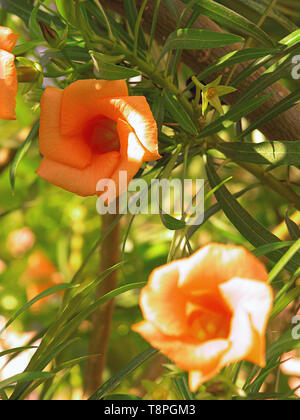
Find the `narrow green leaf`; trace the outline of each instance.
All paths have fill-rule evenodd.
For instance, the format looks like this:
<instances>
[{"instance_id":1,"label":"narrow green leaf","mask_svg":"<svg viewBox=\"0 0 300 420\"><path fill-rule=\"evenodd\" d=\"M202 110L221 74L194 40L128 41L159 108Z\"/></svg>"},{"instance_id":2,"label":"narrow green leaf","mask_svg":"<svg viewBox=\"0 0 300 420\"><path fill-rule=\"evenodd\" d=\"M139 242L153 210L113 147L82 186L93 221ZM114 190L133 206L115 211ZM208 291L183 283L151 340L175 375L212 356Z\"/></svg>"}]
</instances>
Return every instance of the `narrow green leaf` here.
<instances>
[{"instance_id":1,"label":"narrow green leaf","mask_svg":"<svg viewBox=\"0 0 300 420\"><path fill-rule=\"evenodd\" d=\"M186 223L182 220L179 220L173 217L166 213L163 213L161 210L160 212L160 216L163 223L166 228L170 230L178 230L183 229L186 227Z\"/></svg>"},{"instance_id":2,"label":"narrow green leaf","mask_svg":"<svg viewBox=\"0 0 300 420\"><path fill-rule=\"evenodd\" d=\"M159 351L157 349L149 348L136 357L127 365L120 370L117 374L112 377L101 386L88 400L99 400L112 391L129 375L137 368Z\"/></svg>"},{"instance_id":3,"label":"narrow green leaf","mask_svg":"<svg viewBox=\"0 0 300 420\"><path fill-rule=\"evenodd\" d=\"M264 92L266 88L272 85L279 80L284 77L289 77L291 73L292 69L292 59L296 52L300 50L300 46L296 46L292 51L284 56L281 61L276 63L268 68L260 77L255 79L243 92L239 98L236 104L241 104L259 94L260 93ZM245 70L238 74L231 83L234 87L238 87L238 85L249 75L249 71L246 67ZM252 73L250 65L250 74Z\"/></svg>"},{"instance_id":4,"label":"narrow green leaf","mask_svg":"<svg viewBox=\"0 0 300 420\"><path fill-rule=\"evenodd\" d=\"M206 137L213 134L217 133L225 128L225 123L228 121L234 122L238 122L241 118L249 114L266 102L270 97L270 95L264 95L257 98L253 98L242 104L236 104L224 115L218 118L213 122L204 127L201 131L199 137L200 138Z\"/></svg>"},{"instance_id":5,"label":"narrow green leaf","mask_svg":"<svg viewBox=\"0 0 300 420\"><path fill-rule=\"evenodd\" d=\"M205 220L201 221L201 224L197 224L189 227L188 231L187 232L187 239L190 239L193 234L211 217L219 211L221 210L221 207L218 202L206 210L205 211L204 215L204 219ZM234 194L233 193L233 197L238 198L244 195L245 193L259 185L258 183L247 186L246 188L245 188Z\"/></svg>"},{"instance_id":6,"label":"narrow green leaf","mask_svg":"<svg viewBox=\"0 0 300 420\"><path fill-rule=\"evenodd\" d=\"M135 27L138 17L138 13L135 0L124 0L123 3L124 9L125 11L128 24L132 33L133 36L135 31ZM138 39L138 43L142 50L147 48L147 43L146 43L144 35L142 31L139 31Z\"/></svg>"},{"instance_id":7,"label":"narrow green leaf","mask_svg":"<svg viewBox=\"0 0 300 420\"><path fill-rule=\"evenodd\" d=\"M163 96L165 104L166 109L168 110L171 115L180 126L184 130L190 134L197 135L197 129L194 123L187 112L185 110L176 96L168 91L165 90Z\"/></svg>"},{"instance_id":8,"label":"narrow green leaf","mask_svg":"<svg viewBox=\"0 0 300 420\"><path fill-rule=\"evenodd\" d=\"M36 39L43 39L42 33L39 25L37 19L38 14L40 5L39 1L38 3L33 9L30 17L29 24L29 29L31 37L35 40Z\"/></svg>"},{"instance_id":9,"label":"narrow green leaf","mask_svg":"<svg viewBox=\"0 0 300 420\"><path fill-rule=\"evenodd\" d=\"M32 40L16 46L13 51L13 52L15 56L22 55L30 51L37 46L41 44L41 41L39 40Z\"/></svg>"},{"instance_id":10,"label":"narrow green leaf","mask_svg":"<svg viewBox=\"0 0 300 420\"><path fill-rule=\"evenodd\" d=\"M247 162L258 164L273 164L277 166L282 165L291 165L300 166L300 141L273 141L271 142L254 143L236 142L225 142L218 144L218 150L226 155L236 161Z\"/></svg>"},{"instance_id":11,"label":"narrow green leaf","mask_svg":"<svg viewBox=\"0 0 300 420\"><path fill-rule=\"evenodd\" d=\"M167 39L161 54L161 57L167 52L171 50L178 50L201 49L206 49L222 47L222 46L229 45L239 42L243 42L243 38L234 34L224 33L217 32L199 29L193 29L190 28L186 29L179 29L170 34Z\"/></svg>"},{"instance_id":12,"label":"narrow green leaf","mask_svg":"<svg viewBox=\"0 0 300 420\"><path fill-rule=\"evenodd\" d=\"M269 282L271 283L283 269L289 262L294 255L300 250L300 237L286 252L280 259L273 268L269 274Z\"/></svg>"},{"instance_id":13,"label":"narrow green leaf","mask_svg":"<svg viewBox=\"0 0 300 420\"><path fill-rule=\"evenodd\" d=\"M56 367L55 368L53 371L55 373L65 369L69 369L87 360L92 357L94 358L96 357L100 357L103 355L99 354L95 354L95 355L82 356L74 359L63 362Z\"/></svg>"},{"instance_id":14,"label":"narrow green leaf","mask_svg":"<svg viewBox=\"0 0 300 420\"><path fill-rule=\"evenodd\" d=\"M294 241L298 240L300 237L300 230L298 226L294 221L290 219L287 212L285 216L285 222L288 229L288 231L291 237Z\"/></svg>"},{"instance_id":15,"label":"narrow green leaf","mask_svg":"<svg viewBox=\"0 0 300 420\"><path fill-rule=\"evenodd\" d=\"M291 241L283 241L281 242L276 242L265 245L260 246L251 251L254 255L258 257L269 254L270 253L277 250L289 247L294 243Z\"/></svg>"},{"instance_id":16,"label":"narrow green leaf","mask_svg":"<svg viewBox=\"0 0 300 420\"><path fill-rule=\"evenodd\" d=\"M19 309L7 322L0 332L0 336L4 331L4 330L8 328L8 326L12 324L17 317L18 317L25 311L35 303L43 298L44 298L60 291L69 289L74 288L74 285L67 283L63 283L58 285L57 285L50 288L44 291L28 302Z\"/></svg>"},{"instance_id":17,"label":"narrow green leaf","mask_svg":"<svg viewBox=\"0 0 300 420\"><path fill-rule=\"evenodd\" d=\"M20 0L17 0L13 2L10 0L2 0L1 4L4 9L5 10L10 13L17 15L19 17L27 23L28 23L33 7L28 4L24 4L24 1Z\"/></svg>"},{"instance_id":18,"label":"narrow green leaf","mask_svg":"<svg viewBox=\"0 0 300 420\"><path fill-rule=\"evenodd\" d=\"M270 363L264 368L259 372L259 374L253 381L247 390L248 391L252 393L254 393L258 392L261 387L270 373L280 366L281 362L279 361L275 361L272 363Z\"/></svg>"},{"instance_id":19,"label":"narrow green leaf","mask_svg":"<svg viewBox=\"0 0 300 420\"><path fill-rule=\"evenodd\" d=\"M296 30L278 42L281 44L288 46L293 45L299 42L300 42L300 29L298 29Z\"/></svg>"},{"instance_id":20,"label":"narrow green leaf","mask_svg":"<svg viewBox=\"0 0 300 420\"><path fill-rule=\"evenodd\" d=\"M124 286L120 286L120 287L106 294L87 307L83 308L80 313L75 316L64 327L61 333L57 336L53 342L62 342L66 340L76 329L80 323L98 309L102 305L111 299L121 294L133 289L140 288L144 287L146 283L144 282L139 282L137 283L131 283Z\"/></svg>"},{"instance_id":21,"label":"narrow green leaf","mask_svg":"<svg viewBox=\"0 0 300 420\"><path fill-rule=\"evenodd\" d=\"M207 16L222 25L222 27L227 27L233 29L238 32L245 34L252 37L264 45L269 46L273 46L273 42L269 36L260 28L246 18L240 15L234 11L214 1L208 0L198 0L198 2L193 8L198 11L202 14ZM188 3L190 0L183 0L184 3Z\"/></svg>"},{"instance_id":22,"label":"narrow green leaf","mask_svg":"<svg viewBox=\"0 0 300 420\"><path fill-rule=\"evenodd\" d=\"M189 400L187 401L195 400L195 399L192 393L189 388L186 376L180 377L176 377L175 375L174 380L175 384L177 388L179 394L183 400Z\"/></svg>"},{"instance_id":23,"label":"narrow green leaf","mask_svg":"<svg viewBox=\"0 0 300 420\"><path fill-rule=\"evenodd\" d=\"M101 79L108 80L117 80L128 79L132 77L140 76L140 72L137 71L133 69L124 67L119 65L115 65L110 63L103 62L99 63L98 62L97 71L97 77Z\"/></svg>"},{"instance_id":24,"label":"narrow green leaf","mask_svg":"<svg viewBox=\"0 0 300 420\"><path fill-rule=\"evenodd\" d=\"M274 235L269 231L260 223L251 216L237 201L223 184L215 193L217 199L226 216L238 230L253 246L258 247L269 244L273 242L280 242L279 238ZM208 156L207 165L207 173L210 184L212 188L220 184L221 181L215 170ZM300 259L298 255L294 255L286 264L286 269L293 274L300 264ZM268 254L269 258L276 263L278 261L285 255L285 252L281 250L276 250Z\"/></svg>"},{"instance_id":25,"label":"narrow green leaf","mask_svg":"<svg viewBox=\"0 0 300 420\"><path fill-rule=\"evenodd\" d=\"M25 346L21 347L18 347L11 349L0 352L0 357L1 357L12 354L20 353L26 350L33 349L37 348L37 346Z\"/></svg>"},{"instance_id":26,"label":"narrow green leaf","mask_svg":"<svg viewBox=\"0 0 300 420\"><path fill-rule=\"evenodd\" d=\"M272 120L279 115L291 108L297 105L300 100L300 89L297 89L288 96L277 103L270 109L266 112L263 113L262 117L256 119L254 123L250 124L247 129L240 133L239 138L244 137L249 134L256 129L260 127L264 124Z\"/></svg>"},{"instance_id":27,"label":"narrow green leaf","mask_svg":"<svg viewBox=\"0 0 300 420\"><path fill-rule=\"evenodd\" d=\"M56 0L56 6L58 11L63 18L68 22L74 25L76 24L76 18L75 14L76 14L74 1L66 0Z\"/></svg>"},{"instance_id":28,"label":"narrow green leaf","mask_svg":"<svg viewBox=\"0 0 300 420\"><path fill-rule=\"evenodd\" d=\"M134 41L130 35L128 30L124 27L123 22L117 22L115 18L110 16L109 10L106 10L110 25L114 34L116 35L126 43L128 49L133 50ZM103 16L95 3L91 1L81 2L81 6L85 8L88 15L93 16L97 24L98 25L93 25L93 30L101 36L103 36L103 32L99 31L99 26L105 26L105 22ZM143 57L145 60L145 50L139 47L138 52L139 57Z\"/></svg>"},{"instance_id":29,"label":"narrow green leaf","mask_svg":"<svg viewBox=\"0 0 300 420\"><path fill-rule=\"evenodd\" d=\"M44 338L37 351L31 360L26 370L42 370L67 346L69 346L72 341L67 341L73 334L84 319L86 319L96 311L99 307L115 297L130 290L143 287L145 286L146 282L141 282L137 283L133 283L122 286L106 294L88 306L86 306L74 316L74 315L66 321L61 328L59 321L57 331L55 329L56 324L48 330L47 334ZM28 386L19 387L19 385L15 390L11 398L12 399L19 399L22 394L24 394ZM62 316L65 320L64 312Z\"/></svg>"},{"instance_id":30,"label":"narrow green leaf","mask_svg":"<svg viewBox=\"0 0 300 420\"><path fill-rule=\"evenodd\" d=\"M221 183L210 190L205 196L205 201L207 201L209 197L215 193L215 191L216 191L223 185L228 182L232 179L232 176L229 177L225 179L226 180L221 181Z\"/></svg>"},{"instance_id":31,"label":"narrow green leaf","mask_svg":"<svg viewBox=\"0 0 300 420\"><path fill-rule=\"evenodd\" d=\"M8 401L8 398L4 390L0 390L0 399L4 401Z\"/></svg>"},{"instance_id":32,"label":"narrow green leaf","mask_svg":"<svg viewBox=\"0 0 300 420\"><path fill-rule=\"evenodd\" d=\"M281 335L276 341L271 344L267 350L267 360L271 360L281 356L282 354L290 351L294 349L300 348L300 340L295 340L292 331L293 328L287 330L283 333Z\"/></svg>"},{"instance_id":33,"label":"narrow green leaf","mask_svg":"<svg viewBox=\"0 0 300 420\"><path fill-rule=\"evenodd\" d=\"M277 8L274 7L269 10L268 14L268 18L272 19L279 24L284 28L285 28L289 31L294 31L297 27L296 25L283 14L279 12ZM259 13L261 16L265 13L267 6L269 5L264 3L259 0L258 1L248 0L238 0L241 2L252 9Z\"/></svg>"},{"instance_id":34,"label":"narrow green leaf","mask_svg":"<svg viewBox=\"0 0 300 420\"><path fill-rule=\"evenodd\" d=\"M33 141L36 137L38 135L39 127L39 119L33 126L30 132L27 137L26 141L23 144L19 149L12 163L10 170L10 180L12 188L13 192L15 187L15 182L16 172L19 165L22 159L25 155L29 149Z\"/></svg>"},{"instance_id":35,"label":"narrow green leaf","mask_svg":"<svg viewBox=\"0 0 300 420\"><path fill-rule=\"evenodd\" d=\"M272 310L270 318L271 320L275 318L278 315L292 302L297 299L300 295L300 286L298 286L289 291L278 300L275 304Z\"/></svg>"},{"instance_id":36,"label":"narrow green leaf","mask_svg":"<svg viewBox=\"0 0 300 420\"><path fill-rule=\"evenodd\" d=\"M18 382L19 383L30 382L36 380L43 381L53 377L55 375L54 374L46 372L25 372L27 373L23 373L15 375L7 379L0 382L0 389L4 389L8 387L8 386Z\"/></svg>"},{"instance_id":37,"label":"narrow green leaf","mask_svg":"<svg viewBox=\"0 0 300 420\"><path fill-rule=\"evenodd\" d=\"M300 348L300 341L294 339L291 328L289 329L282 334L281 334L279 338L274 342L269 345L266 352L267 366L261 370L261 368L257 367L248 375L244 388L248 392L246 393L258 392L260 387L261 375L263 375L262 378L266 377L265 373L268 372L278 366L277 360L284 354L294 349ZM254 380L257 376L258 382ZM258 372L260 372L260 374L258 377Z\"/></svg>"},{"instance_id":38,"label":"narrow green leaf","mask_svg":"<svg viewBox=\"0 0 300 420\"><path fill-rule=\"evenodd\" d=\"M279 366L281 362L277 362L280 357L284 354L294 349L300 349L300 341L295 339L293 336L292 329L288 329L274 342L270 344L266 352L267 366L261 370L258 366L247 378L245 386L245 390L248 392L258 392L262 384L261 380L265 378L269 373L273 369ZM260 371L258 376L257 375L259 371Z\"/></svg>"},{"instance_id":39,"label":"narrow green leaf","mask_svg":"<svg viewBox=\"0 0 300 420\"><path fill-rule=\"evenodd\" d=\"M164 1L166 4L169 12L172 16L175 22L178 23L178 22L180 18L180 12L176 6L176 5L173 0L164 0Z\"/></svg>"},{"instance_id":40,"label":"narrow green leaf","mask_svg":"<svg viewBox=\"0 0 300 420\"><path fill-rule=\"evenodd\" d=\"M23 0L1 0L1 5L4 10L19 17L28 25L34 6L33 7L33 2L27 2ZM42 21L47 24L51 24L52 20L58 28L64 28L64 25L60 19L56 15L51 15L47 12L39 10L38 13L38 19Z\"/></svg>"},{"instance_id":41,"label":"narrow green leaf","mask_svg":"<svg viewBox=\"0 0 300 420\"><path fill-rule=\"evenodd\" d=\"M74 338L66 342L66 340L52 349L50 347L49 351L42 354L38 361L37 365L35 370L41 372L47 367L49 363L53 360L64 350L69 346L75 342L79 340L79 338ZM31 382L34 380L33 379L26 381L26 384L21 384L25 381L17 381L17 385L14 390L13 394L11 395L10 400L18 400L26 397L26 389L28 394L28 389L32 391L41 384L41 380L37 381L37 383L32 385ZM30 364L26 367L26 371L22 374L31 374ZM51 373L52 377L54 377L56 373ZM46 380L51 379L50 375ZM33 357L35 357L38 351L37 351Z\"/></svg>"},{"instance_id":42,"label":"narrow green leaf","mask_svg":"<svg viewBox=\"0 0 300 420\"><path fill-rule=\"evenodd\" d=\"M256 48L252 49L248 48L243 50L237 50L229 53L219 59L214 63L209 66L198 75L197 77L199 81L203 80L207 77L219 71L224 68L229 67L242 62L248 62L252 60L255 60L259 58L265 57L268 55L273 55L280 50L274 48L270 49L262 48ZM189 88L194 84L192 83L187 87Z\"/></svg>"}]
</instances>

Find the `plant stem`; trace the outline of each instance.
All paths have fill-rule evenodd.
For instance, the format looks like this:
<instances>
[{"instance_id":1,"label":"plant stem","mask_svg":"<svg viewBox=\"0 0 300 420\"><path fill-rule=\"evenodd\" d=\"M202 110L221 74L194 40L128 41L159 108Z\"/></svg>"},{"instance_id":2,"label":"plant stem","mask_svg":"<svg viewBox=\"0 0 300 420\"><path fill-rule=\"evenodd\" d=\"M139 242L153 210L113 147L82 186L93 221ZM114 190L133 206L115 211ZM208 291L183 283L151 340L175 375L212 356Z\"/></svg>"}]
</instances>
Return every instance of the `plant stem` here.
<instances>
[{"instance_id":1,"label":"plant stem","mask_svg":"<svg viewBox=\"0 0 300 420\"><path fill-rule=\"evenodd\" d=\"M293 204L296 209L300 211L300 198L288 185L284 185L276 178L272 175L265 172L264 169L254 164L243 162L237 162L239 166L245 169L252 174L257 178L264 184L277 193L286 199L289 203Z\"/></svg>"},{"instance_id":2,"label":"plant stem","mask_svg":"<svg viewBox=\"0 0 300 420\"><path fill-rule=\"evenodd\" d=\"M101 354L101 357L90 357L86 365L85 376L85 394L88 396L92 394L101 386L103 379L103 373L105 368L112 320L114 309L114 300L110 300L98 310L94 314L92 318L92 324L91 335L88 354L94 355ZM119 262L120 226L118 222L115 227L103 242L100 253L101 260L100 273ZM116 288L118 280L118 271L115 270L100 284L97 290L97 299ZM102 217L102 234L108 229L118 216L118 215L107 214Z\"/></svg>"},{"instance_id":3,"label":"plant stem","mask_svg":"<svg viewBox=\"0 0 300 420\"><path fill-rule=\"evenodd\" d=\"M133 52L135 56L137 55L138 47L139 33L143 15L145 9L147 4L148 0L144 0L139 12L138 15L134 31L134 45Z\"/></svg>"},{"instance_id":4,"label":"plant stem","mask_svg":"<svg viewBox=\"0 0 300 420\"><path fill-rule=\"evenodd\" d=\"M105 10L102 5L99 1L100 0L95 0L95 2L99 8L104 18L107 28L109 38L114 42L115 41L115 37L114 37L110 23L106 13Z\"/></svg>"}]
</instances>

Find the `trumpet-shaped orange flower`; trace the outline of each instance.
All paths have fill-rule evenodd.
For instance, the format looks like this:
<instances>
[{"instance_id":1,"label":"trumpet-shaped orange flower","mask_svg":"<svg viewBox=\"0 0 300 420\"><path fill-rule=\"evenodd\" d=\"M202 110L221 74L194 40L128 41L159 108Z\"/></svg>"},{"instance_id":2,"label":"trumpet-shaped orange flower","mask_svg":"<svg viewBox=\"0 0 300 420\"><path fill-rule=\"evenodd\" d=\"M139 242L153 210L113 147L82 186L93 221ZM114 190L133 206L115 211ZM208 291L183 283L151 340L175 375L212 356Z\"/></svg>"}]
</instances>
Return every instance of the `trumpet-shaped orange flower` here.
<instances>
[{"instance_id":1,"label":"trumpet-shaped orange flower","mask_svg":"<svg viewBox=\"0 0 300 420\"><path fill-rule=\"evenodd\" d=\"M139 170L143 162L160 158L158 153L157 126L145 97L141 96L129 96L126 81L80 80L71 84L64 90L51 87L46 88L41 101L40 140L40 150L44 157L37 171L40 176L47 181L81 196L97 195L96 186L100 179L112 179L115 183L117 191L120 195L119 176L120 171L126 171L129 182Z\"/></svg>"},{"instance_id":2,"label":"trumpet-shaped orange flower","mask_svg":"<svg viewBox=\"0 0 300 420\"><path fill-rule=\"evenodd\" d=\"M15 114L17 87L17 74L14 62L15 56L11 53L18 39L18 35L8 28L0 26L0 119L10 120L15 118Z\"/></svg>"},{"instance_id":3,"label":"trumpet-shaped orange flower","mask_svg":"<svg viewBox=\"0 0 300 420\"><path fill-rule=\"evenodd\" d=\"M268 276L264 265L244 248L213 243L204 247L188 258L176 261L156 269L151 275L148 283L141 293L140 304L145 320L135 325L133 329L144 337L154 347L159 349L180 368L189 372L189 383L191 391L196 391L202 383L212 378L227 364L245 359L261 366L265 366L265 331L272 304L272 290L266 282Z\"/></svg>"}]
</instances>

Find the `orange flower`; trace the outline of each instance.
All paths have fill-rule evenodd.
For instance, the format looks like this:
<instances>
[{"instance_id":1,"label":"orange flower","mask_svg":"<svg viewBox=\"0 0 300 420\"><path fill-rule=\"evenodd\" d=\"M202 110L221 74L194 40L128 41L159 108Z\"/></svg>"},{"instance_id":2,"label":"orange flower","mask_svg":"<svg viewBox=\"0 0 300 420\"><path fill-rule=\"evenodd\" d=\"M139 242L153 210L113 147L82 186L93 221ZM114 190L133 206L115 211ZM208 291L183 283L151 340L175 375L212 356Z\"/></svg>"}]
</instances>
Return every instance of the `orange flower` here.
<instances>
[{"instance_id":1,"label":"orange flower","mask_svg":"<svg viewBox=\"0 0 300 420\"><path fill-rule=\"evenodd\" d=\"M268 317L272 304L272 290L266 282L268 276L264 265L250 253L242 247L212 243L204 247L188 258L176 261L156 269L151 275L147 286L142 290L140 304L145 320L135 325L133 329L144 337L154 347L159 349L180 368L189 372L189 387L194 392L204 382L215 376L223 367L230 363L245 359L261 366L265 366L265 333Z\"/></svg>"},{"instance_id":2,"label":"orange flower","mask_svg":"<svg viewBox=\"0 0 300 420\"><path fill-rule=\"evenodd\" d=\"M0 119L8 120L15 119L15 114L17 87L17 74L14 62L15 56L11 53L18 39L18 34L15 34L11 29L0 26Z\"/></svg>"},{"instance_id":3,"label":"orange flower","mask_svg":"<svg viewBox=\"0 0 300 420\"><path fill-rule=\"evenodd\" d=\"M127 171L128 183L139 170L143 162L158 159L157 127L145 96L129 97L126 81L80 80L71 84L64 90L51 87L46 88L41 101L40 140L40 150L44 157L37 171L40 176L47 181L79 195L84 196L96 195L96 186L99 180L108 178L114 181L120 195L119 176L120 171Z\"/></svg>"},{"instance_id":4,"label":"orange flower","mask_svg":"<svg viewBox=\"0 0 300 420\"><path fill-rule=\"evenodd\" d=\"M62 276L57 269L44 253L37 251L29 256L26 270L24 274L24 278L27 284L27 294L28 300L31 300L41 293L45 290L58 284L62 283ZM48 301L52 297L46 297L36 302L32 307L33 310L40 310L44 303Z\"/></svg>"}]
</instances>

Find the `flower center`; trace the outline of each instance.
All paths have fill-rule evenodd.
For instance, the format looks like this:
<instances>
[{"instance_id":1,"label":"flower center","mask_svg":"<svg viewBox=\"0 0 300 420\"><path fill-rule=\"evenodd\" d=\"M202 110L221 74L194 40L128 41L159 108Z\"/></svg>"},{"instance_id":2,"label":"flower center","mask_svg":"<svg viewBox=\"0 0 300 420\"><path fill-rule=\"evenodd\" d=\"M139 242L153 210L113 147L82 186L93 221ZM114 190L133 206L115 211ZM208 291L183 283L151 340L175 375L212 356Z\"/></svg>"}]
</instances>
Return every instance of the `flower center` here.
<instances>
[{"instance_id":1,"label":"flower center","mask_svg":"<svg viewBox=\"0 0 300 420\"><path fill-rule=\"evenodd\" d=\"M83 135L89 145L92 149L93 153L102 154L114 151L120 151L120 144L119 137L117 131L117 126L116 122L103 116L99 116L89 121L83 131Z\"/></svg>"},{"instance_id":2,"label":"flower center","mask_svg":"<svg viewBox=\"0 0 300 420\"><path fill-rule=\"evenodd\" d=\"M215 97L217 92L216 90L217 89L212 87L208 89L207 94L207 98L210 99L214 98Z\"/></svg>"},{"instance_id":3,"label":"flower center","mask_svg":"<svg viewBox=\"0 0 300 420\"><path fill-rule=\"evenodd\" d=\"M230 317L228 317L222 313L212 313L204 312L201 310L197 310L191 314L189 318L190 332L193 337L200 341L204 341L221 338L227 338L229 334L230 321Z\"/></svg>"}]
</instances>

